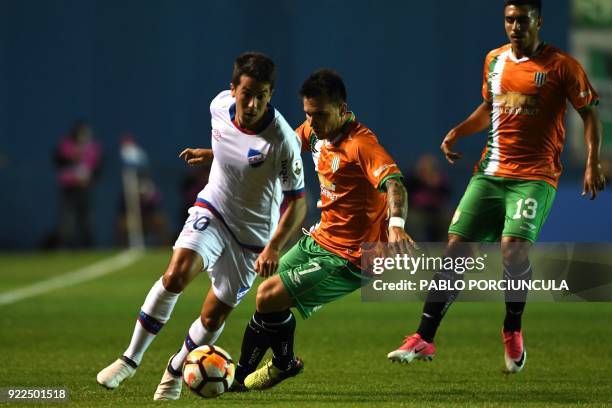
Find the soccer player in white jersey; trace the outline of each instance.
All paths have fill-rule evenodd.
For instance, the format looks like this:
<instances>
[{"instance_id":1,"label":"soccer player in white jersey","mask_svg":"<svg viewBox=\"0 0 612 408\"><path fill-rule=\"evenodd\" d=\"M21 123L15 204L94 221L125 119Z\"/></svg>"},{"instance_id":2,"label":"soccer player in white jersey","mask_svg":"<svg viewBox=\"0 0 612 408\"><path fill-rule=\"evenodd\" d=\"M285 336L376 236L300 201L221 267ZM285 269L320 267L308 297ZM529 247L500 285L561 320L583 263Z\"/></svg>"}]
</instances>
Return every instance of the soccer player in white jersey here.
<instances>
[{"instance_id":1,"label":"soccer player in white jersey","mask_svg":"<svg viewBox=\"0 0 612 408\"><path fill-rule=\"evenodd\" d=\"M98 373L96 381L104 387L113 389L126 379L133 376L147 348L169 318L180 293L202 270L207 270L212 283L199 316L192 324L180 351L172 356L154 396L156 400L179 399L181 390L181 371L183 362L189 352L198 346L214 343L222 332L225 320L251 287L256 275L267 277L274 273L279 263L279 251L301 225L306 212L300 142L281 114L269 104L275 81L275 65L267 56L257 53L244 53L236 59L229 91L223 91L212 101L210 108L212 119L212 152L214 156L208 185L198 194L197 199L174 246L173 254L165 273L151 288L141 308L129 346L120 358ZM198 149L186 149L179 155L189 163ZM288 206L279 221L279 207L283 197L288 198Z\"/></svg>"}]
</instances>

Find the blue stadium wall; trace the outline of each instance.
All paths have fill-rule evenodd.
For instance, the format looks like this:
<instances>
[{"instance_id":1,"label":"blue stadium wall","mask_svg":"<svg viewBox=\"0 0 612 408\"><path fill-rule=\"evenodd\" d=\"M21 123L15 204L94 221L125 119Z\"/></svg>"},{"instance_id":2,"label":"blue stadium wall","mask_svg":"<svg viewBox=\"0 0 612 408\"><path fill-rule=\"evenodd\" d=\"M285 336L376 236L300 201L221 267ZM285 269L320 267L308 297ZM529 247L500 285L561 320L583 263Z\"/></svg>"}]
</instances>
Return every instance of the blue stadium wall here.
<instances>
[{"instance_id":1,"label":"blue stadium wall","mask_svg":"<svg viewBox=\"0 0 612 408\"><path fill-rule=\"evenodd\" d=\"M117 1L1 0L0 7L0 183L2 187L0 248L36 247L57 221L58 201L51 152L76 117L88 118L105 150L104 166L95 192L96 234L98 246L110 246L120 193L119 135L130 130L149 153L154 175L164 194L163 208L176 229L179 225L179 183L187 168L176 156L184 146L210 146L209 101L228 85L233 57L246 50L262 50L277 62L279 77L273 101L292 125L304 120L297 91L303 79L317 67L331 67L343 74L349 91L349 104L360 120L373 129L404 170L408 168L421 153L436 152L444 132L468 114L480 101L482 62L487 50L505 43L501 1L482 0L413 2L387 1L189 1ZM564 204L557 203L542 236L549 240L610 240L610 222L605 210L610 205L610 194L592 207L578 201L577 173L568 172L560 191ZM544 40L566 48L570 20L568 0L556 0L545 13ZM460 144L467 158L455 168L449 168L458 197L484 142L484 134ZM568 231L567 214L574 214L574 202L582 208L580 224ZM309 188L316 193L315 179L307 172Z\"/></svg>"}]
</instances>

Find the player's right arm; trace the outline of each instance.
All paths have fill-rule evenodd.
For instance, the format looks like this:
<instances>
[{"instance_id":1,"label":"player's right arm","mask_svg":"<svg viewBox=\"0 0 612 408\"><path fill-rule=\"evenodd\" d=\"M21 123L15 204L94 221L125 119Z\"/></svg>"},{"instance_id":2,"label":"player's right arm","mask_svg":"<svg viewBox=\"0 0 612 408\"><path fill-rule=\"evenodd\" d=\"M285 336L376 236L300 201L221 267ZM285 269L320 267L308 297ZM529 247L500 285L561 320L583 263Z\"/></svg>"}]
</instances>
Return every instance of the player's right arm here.
<instances>
[{"instance_id":1,"label":"player's right arm","mask_svg":"<svg viewBox=\"0 0 612 408\"><path fill-rule=\"evenodd\" d=\"M185 160L188 165L193 166L211 165L214 157L212 149L194 148L186 148L179 154L179 158Z\"/></svg>"},{"instance_id":2,"label":"player's right arm","mask_svg":"<svg viewBox=\"0 0 612 408\"><path fill-rule=\"evenodd\" d=\"M446 135L440 147L447 161L451 164L462 157L461 153L453 151L453 147L458 139L481 131L487 128L490 124L490 115L492 111L492 98L489 80L489 70L491 61L499 51L495 50L488 53L484 62L481 92L483 98L483 102L462 122L449 131Z\"/></svg>"},{"instance_id":3,"label":"player's right arm","mask_svg":"<svg viewBox=\"0 0 612 408\"><path fill-rule=\"evenodd\" d=\"M447 161L451 164L462 157L461 153L453 151L453 146L459 138L479 132L487 128L490 124L490 116L492 109L490 102L484 100L469 117L458 125L449 131L445 137L440 147Z\"/></svg>"}]
</instances>

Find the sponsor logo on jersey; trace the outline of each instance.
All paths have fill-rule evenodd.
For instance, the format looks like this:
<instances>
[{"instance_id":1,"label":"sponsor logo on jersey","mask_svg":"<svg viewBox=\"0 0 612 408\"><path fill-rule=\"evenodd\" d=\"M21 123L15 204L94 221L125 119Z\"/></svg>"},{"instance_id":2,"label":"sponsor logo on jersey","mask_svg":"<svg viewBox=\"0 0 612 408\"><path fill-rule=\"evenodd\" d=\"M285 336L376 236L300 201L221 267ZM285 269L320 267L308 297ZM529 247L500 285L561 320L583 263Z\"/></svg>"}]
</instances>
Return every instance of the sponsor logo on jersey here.
<instances>
[{"instance_id":1,"label":"sponsor logo on jersey","mask_svg":"<svg viewBox=\"0 0 612 408\"><path fill-rule=\"evenodd\" d=\"M541 87L546 83L547 75L547 73L543 72L536 72L534 76L534 80L536 87L540 88Z\"/></svg>"},{"instance_id":2,"label":"sponsor logo on jersey","mask_svg":"<svg viewBox=\"0 0 612 408\"><path fill-rule=\"evenodd\" d=\"M397 165L395 164L386 164L376 169L373 173L375 177L379 177L380 174L384 171L388 169L393 167L397 167Z\"/></svg>"},{"instance_id":3,"label":"sponsor logo on jersey","mask_svg":"<svg viewBox=\"0 0 612 408\"><path fill-rule=\"evenodd\" d=\"M299 176L301 174L302 170L302 163L301 159L299 159L293 162L293 173L297 176Z\"/></svg>"},{"instance_id":4,"label":"sponsor logo on jersey","mask_svg":"<svg viewBox=\"0 0 612 408\"><path fill-rule=\"evenodd\" d=\"M318 173L318 175L321 187L331 191L335 191L336 189L336 185L330 181L324 176L322 174Z\"/></svg>"},{"instance_id":5,"label":"sponsor logo on jersey","mask_svg":"<svg viewBox=\"0 0 612 408\"><path fill-rule=\"evenodd\" d=\"M281 161L281 169L280 173L281 181L284 185L285 184L288 182L288 159L287 161L286 159Z\"/></svg>"},{"instance_id":6,"label":"sponsor logo on jersey","mask_svg":"<svg viewBox=\"0 0 612 408\"><path fill-rule=\"evenodd\" d=\"M509 92L504 94L495 95L494 99L494 103L504 114L527 115L536 115L540 110L537 108L538 100L537 96L526 95L516 92Z\"/></svg>"},{"instance_id":7,"label":"sponsor logo on jersey","mask_svg":"<svg viewBox=\"0 0 612 408\"><path fill-rule=\"evenodd\" d=\"M249 148L247 155L248 162L251 167L257 167L261 165L265 160L265 156L261 151L251 148Z\"/></svg>"},{"instance_id":8,"label":"sponsor logo on jersey","mask_svg":"<svg viewBox=\"0 0 612 408\"><path fill-rule=\"evenodd\" d=\"M222 136L221 132L217 129L213 129L212 132L212 137L217 141L219 141L220 140Z\"/></svg>"},{"instance_id":9,"label":"sponsor logo on jersey","mask_svg":"<svg viewBox=\"0 0 612 408\"><path fill-rule=\"evenodd\" d=\"M250 286L245 286L247 287L241 287L238 292L237 295L237 300L239 300L243 298L248 292L250 288Z\"/></svg>"}]
</instances>

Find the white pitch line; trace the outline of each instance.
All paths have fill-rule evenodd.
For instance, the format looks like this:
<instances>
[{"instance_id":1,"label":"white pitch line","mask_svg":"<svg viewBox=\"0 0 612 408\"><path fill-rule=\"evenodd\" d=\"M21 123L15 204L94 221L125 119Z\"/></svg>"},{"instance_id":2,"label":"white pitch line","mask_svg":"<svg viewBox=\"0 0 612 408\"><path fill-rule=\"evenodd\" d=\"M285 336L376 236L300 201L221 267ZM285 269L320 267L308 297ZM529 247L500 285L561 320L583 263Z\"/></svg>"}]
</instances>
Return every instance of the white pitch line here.
<instances>
[{"instance_id":1,"label":"white pitch line","mask_svg":"<svg viewBox=\"0 0 612 408\"><path fill-rule=\"evenodd\" d=\"M111 258L103 260L93 264L65 274L51 278L11 291L0 293L0 306L9 304L55 290L71 286L92 280L111 273L126 267L130 265L142 256L142 251L130 250L121 253Z\"/></svg>"}]
</instances>

